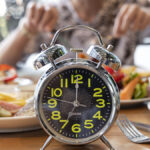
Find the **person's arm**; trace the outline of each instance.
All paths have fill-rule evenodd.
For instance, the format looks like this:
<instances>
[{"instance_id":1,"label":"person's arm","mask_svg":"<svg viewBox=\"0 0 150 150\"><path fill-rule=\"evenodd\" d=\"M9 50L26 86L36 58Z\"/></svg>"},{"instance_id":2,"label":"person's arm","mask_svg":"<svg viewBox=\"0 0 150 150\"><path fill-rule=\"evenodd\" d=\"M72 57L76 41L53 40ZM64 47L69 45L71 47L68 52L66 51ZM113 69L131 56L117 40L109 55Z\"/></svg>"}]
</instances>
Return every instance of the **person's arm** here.
<instances>
[{"instance_id":1,"label":"person's arm","mask_svg":"<svg viewBox=\"0 0 150 150\"><path fill-rule=\"evenodd\" d=\"M26 32L26 35L25 33L21 27L18 27L0 44L0 64L6 64L15 65L18 60L20 59L24 49L28 43L30 39L30 35L29 37Z\"/></svg>"},{"instance_id":2,"label":"person's arm","mask_svg":"<svg viewBox=\"0 0 150 150\"><path fill-rule=\"evenodd\" d=\"M121 8L115 20L114 26L113 29L113 35L118 38L124 35L129 31L139 31L143 30L148 26L150 25L150 8L148 8L142 7L137 4L124 4Z\"/></svg>"},{"instance_id":3,"label":"person's arm","mask_svg":"<svg viewBox=\"0 0 150 150\"><path fill-rule=\"evenodd\" d=\"M27 9L25 17L21 20L19 25L5 40L0 43L0 64L4 64L4 63L12 65L15 65L16 63L20 58L24 50L28 43L33 37L34 36L32 35L37 36L35 35L41 32L50 32L55 26L58 16L58 14L56 8L50 7L45 7L45 6L34 3L29 3Z\"/></svg>"}]
</instances>

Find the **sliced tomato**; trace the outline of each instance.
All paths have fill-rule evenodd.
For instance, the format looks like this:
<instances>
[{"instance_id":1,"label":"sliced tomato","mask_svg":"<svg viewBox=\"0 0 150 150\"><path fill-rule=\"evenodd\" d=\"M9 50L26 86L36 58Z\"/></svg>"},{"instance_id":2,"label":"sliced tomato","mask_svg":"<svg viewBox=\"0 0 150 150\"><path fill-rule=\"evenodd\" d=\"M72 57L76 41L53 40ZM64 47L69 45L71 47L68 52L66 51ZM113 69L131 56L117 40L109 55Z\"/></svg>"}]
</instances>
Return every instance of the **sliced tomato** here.
<instances>
[{"instance_id":1,"label":"sliced tomato","mask_svg":"<svg viewBox=\"0 0 150 150\"><path fill-rule=\"evenodd\" d=\"M105 70L106 70L112 75L116 72L111 68L107 66L104 66Z\"/></svg>"},{"instance_id":2,"label":"sliced tomato","mask_svg":"<svg viewBox=\"0 0 150 150\"><path fill-rule=\"evenodd\" d=\"M105 70L107 70L112 76L117 83L119 83L124 77L125 76L124 73L119 70L120 71L115 72L114 70L107 66L104 66Z\"/></svg>"},{"instance_id":3,"label":"sliced tomato","mask_svg":"<svg viewBox=\"0 0 150 150\"><path fill-rule=\"evenodd\" d=\"M7 72L6 74L8 74L4 77L3 81L6 83L13 80L17 77L17 73L15 68L11 66L5 64L1 64L3 65L0 65L0 71Z\"/></svg>"}]
</instances>

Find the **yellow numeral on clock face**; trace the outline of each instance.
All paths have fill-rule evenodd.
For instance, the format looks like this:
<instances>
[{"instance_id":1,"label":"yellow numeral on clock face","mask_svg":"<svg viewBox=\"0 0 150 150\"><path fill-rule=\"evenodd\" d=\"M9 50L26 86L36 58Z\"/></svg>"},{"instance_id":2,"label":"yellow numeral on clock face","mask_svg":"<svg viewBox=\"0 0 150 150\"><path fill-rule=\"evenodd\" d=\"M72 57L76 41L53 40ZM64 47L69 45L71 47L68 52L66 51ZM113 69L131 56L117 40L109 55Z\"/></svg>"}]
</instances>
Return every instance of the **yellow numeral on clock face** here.
<instances>
[{"instance_id":1,"label":"yellow numeral on clock face","mask_svg":"<svg viewBox=\"0 0 150 150\"><path fill-rule=\"evenodd\" d=\"M51 88L51 97L55 97L53 96L58 97L62 96L62 90L59 88L53 89L55 88Z\"/></svg>"},{"instance_id":2,"label":"yellow numeral on clock face","mask_svg":"<svg viewBox=\"0 0 150 150\"><path fill-rule=\"evenodd\" d=\"M101 113L101 111L96 112L93 116L93 118L100 120L102 118Z\"/></svg>"},{"instance_id":3,"label":"yellow numeral on clock face","mask_svg":"<svg viewBox=\"0 0 150 150\"><path fill-rule=\"evenodd\" d=\"M72 132L76 133L80 133L81 131L80 124L74 124L72 127Z\"/></svg>"},{"instance_id":4,"label":"yellow numeral on clock face","mask_svg":"<svg viewBox=\"0 0 150 150\"><path fill-rule=\"evenodd\" d=\"M102 89L100 88L95 88L94 90L95 94L94 92L93 97L102 97L102 93L101 95L102 91Z\"/></svg>"},{"instance_id":5,"label":"yellow numeral on clock face","mask_svg":"<svg viewBox=\"0 0 150 150\"><path fill-rule=\"evenodd\" d=\"M104 108L105 106L105 100L103 99L97 99L96 101L99 103L95 106L98 108Z\"/></svg>"},{"instance_id":6,"label":"yellow numeral on clock face","mask_svg":"<svg viewBox=\"0 0 150 150\"><path fill-rule=\"evenodd\" d=\"M60 112L61 111L53 111L52 114L51 118L54 120L58 120L61 119Z\"/></svg>"},{"instance_id":7,"label":"yellow numeral on clock face","mask_svg":"<svg viewBox=\"0 0 150 150\"><path fill-rule=\"evenodd\" d=\"M91 80L92 79L88 78L88 88L92 87L91 86Z\"/></svg>"},{"instance_id":8,"label":"yellow numeral on clock face","mask_svg":"<svg viewBox=\"0 0 150 150\"><path fill-rule=\"evenodd\" d=\"M50 108L55 108L57 105L57 101L54 99L49 99L48 102L49 105L47 106Z\"/></svg>"},{"instance_id":9,"label":"yellow numeral on clock face","mask_svg":"<svg viewBox=\"0 0 150 150\"><path fill-rule=\"evenodd\" d=\"M92 124L93 120L85 120L84 125L85 128L90 129L94 127L93 122Z\"/></svg>"},{"instance_id":10,"label":"yellow numeral on clock face","mask_svg":"<svg viewBox=\"0 0 150 150\"><path fill-rule=\"evenodd\" d=\"M65 79L61 78L60 81L60 87L63 88L63 87L68 88L68 79ZM64 83L64 81L65 81L65 82Z\"/></svg>"},{"instance_id":11,"label":"yellow numeral on clock face","mask_svg":"<svg viewBox=\"0 0 150 150\"><path fill-rule=\"evenodd\" d=\"M60 128L63 129L64 129L68 123L70 121L66 120L60 120L61 123L64 123L62 127Z\"/></svg>"},{"instance_id":12,"label":"yellow numeral on clock face","mask_svg":"<svg viewBox=\"0 0 150 150\"><path fill-rule=\"evenodd\" d=\"M75 75L71 75L71 83L74 84L79 83L77 84L82 84L84 82L80 80L84 79L83 78L83 76L79 74Z\"/></svg>"}]
</instances>

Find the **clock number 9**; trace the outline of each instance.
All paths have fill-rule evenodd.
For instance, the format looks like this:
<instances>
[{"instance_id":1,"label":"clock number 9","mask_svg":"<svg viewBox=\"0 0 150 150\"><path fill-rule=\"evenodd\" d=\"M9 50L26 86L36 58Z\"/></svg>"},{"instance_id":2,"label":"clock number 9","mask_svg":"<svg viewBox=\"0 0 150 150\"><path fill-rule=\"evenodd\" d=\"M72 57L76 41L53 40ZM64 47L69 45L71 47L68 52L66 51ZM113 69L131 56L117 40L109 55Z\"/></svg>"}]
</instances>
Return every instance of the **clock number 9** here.
<instances>
[{"instance_id":1,"label":"clock number 9","mask_svg":"<svg viewBox=\"0 0 150 150\"><path fill-rule=\"evenodd\" d=\"M98 108L104 108L105 106L105 100L103 99L97 99L96 101L99 103L95 106Z\"/></svg>"},{"instance_id":2,"label":"clock number 9","mask_svg":"<svg viewBox=\"0 0 150 150\"><path fill-rule=\"evenodd\" d=\"M50 108L55 108L57 105L57 101L54 99L49 99L48 102L49 105L47 106Z\"/></svg>"},{"instance_id":3,"label":"clock number 9","mask_svg":"<svg viewBox=\"0 0 150 150\"><path fill-rule=\"evenodd\" d=\"M76 133L80 133L81 131L80 124L74 124L72 127L72 132Z\"/></svg>"},{"instance_id":4,"label":"clock number 9","mask_svg":"<svg viewBox=\"0 0 150 150\"><path fill-rule=\"evenodd\" d=\"M94 92L93 97L102 97L102 93L101 95L102 91L102 89L100 88L95 88L94 90L95 94Z\"/></svg>"},{"instance_id":5,"label":"clock number 9","mask_svg":"<svg viewBox=\"0 0 150 150\"><path fill-rule=\"evenodd\" d=\"M61 119L60 112L61 111L53 111L52 114L51 118L54 120L58 120Z\"/></svg>"}]
</instances>

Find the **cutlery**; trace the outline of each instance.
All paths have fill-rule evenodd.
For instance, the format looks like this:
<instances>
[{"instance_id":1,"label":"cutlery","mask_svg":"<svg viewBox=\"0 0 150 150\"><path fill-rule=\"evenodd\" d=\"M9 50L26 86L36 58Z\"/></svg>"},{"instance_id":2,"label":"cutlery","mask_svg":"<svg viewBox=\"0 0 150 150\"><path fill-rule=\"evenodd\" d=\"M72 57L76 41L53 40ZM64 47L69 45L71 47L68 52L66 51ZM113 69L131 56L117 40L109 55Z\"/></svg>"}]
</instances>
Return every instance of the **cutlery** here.
<instances>
[{"instance_id":1,"label":"cutlery","mask_svg":"<svg viewBox=\"0 0 150 150\"><path fill-rule=\"evenodd\" d=\"M150 125L142 123L136 122L132 122L135 127L141 130L145 131L150 132Z\"/></svg>"},{"instance_id":2,"label":"cutlery","mask_svg":"<svg viewBox=\"0 0 150 150\"><path fill-rule=\"evenodd\" d=\"M144 135L131 123L125 115L120 115L117 121L117 124L126 137L131 141L135 143L141 144L142 143L150 143L150 138Z\"/></svg>"}]
</instances>

